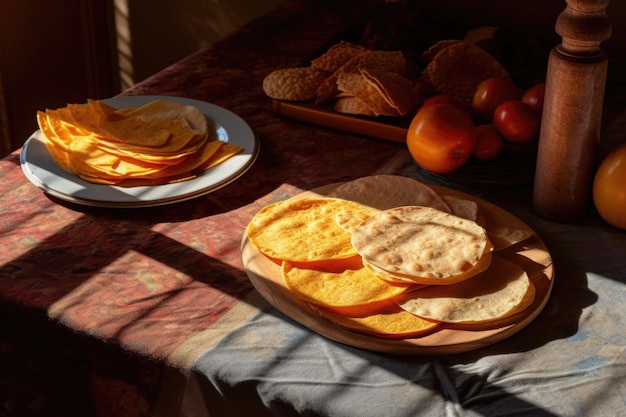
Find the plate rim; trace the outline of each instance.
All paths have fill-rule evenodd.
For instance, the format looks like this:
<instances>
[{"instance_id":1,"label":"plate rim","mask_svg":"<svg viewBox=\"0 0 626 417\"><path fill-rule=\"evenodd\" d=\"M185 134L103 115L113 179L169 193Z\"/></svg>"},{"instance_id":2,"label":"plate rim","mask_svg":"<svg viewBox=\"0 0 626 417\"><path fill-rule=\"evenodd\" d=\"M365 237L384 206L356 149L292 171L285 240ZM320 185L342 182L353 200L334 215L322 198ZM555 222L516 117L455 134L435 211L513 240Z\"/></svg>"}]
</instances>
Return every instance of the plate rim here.
<instances>
[{"instance_id":1,"label":"plate rim","mask_svg":"<svg viewBox=\"0 0 626 417\"><path fill-rule=\"evenodd\" d=\"M137 106L159 99L173 101L194 106L209 118L218 124L215 128L217 133L222 128L226 133L229 140L232 136L245 147L244 154L236 155L240 159L234 169L218 181L202 186L203 182L215 172L216 167L196 178L178 183L135 187L119 187L101 184L93 184L79 178L69 172L60 176L52 173L53 177L60 178L68 177L68 181L73 181L87 189L120 190L128 198L118 199L105 196L101 198L89 198L73 195L47 183L32 172L32 165L36 162L29 158L29 148L36 141L43 145L41 129L36 130L25 142L20 153L20 163L23 173L29 181L46 193L61 200L87 206L117 208L138 208L165 205L190 200L215 191L235 181L251 168L258 157L260 150L259 138L245 120L235 113L218 105L197 99L176 96L158 95L130 95L107 98L101 101L119 108ZM169 196L150 197L143 199L127 191L132 190L138 193L145 192L153 192L166 187L176 190ZM55 168L59 173L61 169L53 160L46 148L47 161L56 164ZM196 187L190 191L175 191L187 189L190 184ZM236 129L237 135L230 133Z\"/></svg>"}]
</instances>

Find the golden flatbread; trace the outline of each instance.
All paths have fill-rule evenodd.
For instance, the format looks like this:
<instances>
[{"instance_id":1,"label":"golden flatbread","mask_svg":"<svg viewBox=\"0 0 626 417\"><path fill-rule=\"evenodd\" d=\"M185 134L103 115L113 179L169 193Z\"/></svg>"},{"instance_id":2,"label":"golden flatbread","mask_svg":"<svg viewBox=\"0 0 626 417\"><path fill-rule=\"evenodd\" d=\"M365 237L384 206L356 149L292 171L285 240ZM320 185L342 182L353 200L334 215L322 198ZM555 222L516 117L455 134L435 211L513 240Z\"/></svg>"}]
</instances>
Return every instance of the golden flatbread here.
<instances>
[{"instance_id":1,"label":"golden flatbread","mask_svg":"<svg viewBox=\"0 0 626 417\"><path fill-rule=\"evenodd\" d=\"M298 298L335 313L347 316L359 316L368 315L379 310L383 307L390 304L391 298L409 289L410 285L393 285L379 279L363 266L360 257L355 256L341 262L326 266L300 267L288 261L282 263L282 276L287 286Z\"/></svg>"},{"instance_id":2,"label":"golden flatbread","mask_svg":"<svg viewBox=\"0 0 626 417\"><path fill-rule=\"evenodd\" d=\"M343 259L358 255L350 241L351 235L335 221L336 213L351 207L358 207L357 203L340 199L326 198L302 198L275 203L265 207L256 214L248 225L246 232L250 242L262 253L271 258L298 263Z\"/></svg>"},{"instance_id":3,"label":"golden flatbread","mask_svg":"<svg viewBox=\"0 0 626 417\"><path fill-rule=\"evenodd\" d=\"M439 322L421 318L402 309L394 305L375 313L362 317L351 317L334 313L320 309L316 309L318 313L324 318L341 327L353 331L371 335L387 339L401 339L419 337L437 330L440 326Z\"/></svg>"}]
</instances>

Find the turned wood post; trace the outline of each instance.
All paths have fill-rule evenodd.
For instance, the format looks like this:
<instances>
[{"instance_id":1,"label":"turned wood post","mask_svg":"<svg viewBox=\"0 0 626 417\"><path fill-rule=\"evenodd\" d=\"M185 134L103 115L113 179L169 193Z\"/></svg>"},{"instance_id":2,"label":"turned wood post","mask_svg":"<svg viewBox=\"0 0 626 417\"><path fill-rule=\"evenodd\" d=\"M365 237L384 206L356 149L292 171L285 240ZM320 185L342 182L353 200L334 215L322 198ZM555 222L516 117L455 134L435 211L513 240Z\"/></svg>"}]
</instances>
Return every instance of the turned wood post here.
<instances>
[{"instance_id":1,"label":"turned wood post","mask_svg":"<svg viewBox=\"0 0 626 417\"><path fill-rule=\"evenodd\" d=\"M607 69L607 58L601 48L601 43L611 37L611 28L606 12L609 0L566 0L567 6L557 19L555 29L562 39L562 43L551 51L548 64L544 105L538 151L533 194L533 205L536 212L547 219L559 221L569 221L582 217L587 210L591 199L591 188L596 165L596 150L599 138Z\"/></svg>"}]
</instances>

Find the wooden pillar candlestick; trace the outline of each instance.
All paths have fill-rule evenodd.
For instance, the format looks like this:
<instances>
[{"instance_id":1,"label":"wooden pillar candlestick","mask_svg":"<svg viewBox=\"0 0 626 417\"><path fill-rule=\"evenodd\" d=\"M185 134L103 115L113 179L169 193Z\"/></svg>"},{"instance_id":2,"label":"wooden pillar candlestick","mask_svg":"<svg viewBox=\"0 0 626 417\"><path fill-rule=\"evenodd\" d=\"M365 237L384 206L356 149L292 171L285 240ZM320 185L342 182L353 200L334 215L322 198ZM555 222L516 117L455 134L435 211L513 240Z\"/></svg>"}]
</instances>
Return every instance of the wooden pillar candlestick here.
<instances>
[{"instance_id":1,"label":"wooden pillar candlestick","mask_svg":"<svg viewBox=\"0 0 626 417\"><path fill-rule=\"evenodd\" d=\"M545 98L539 142L533 194L533 205L536 212L547 219L559 221L575 220L585 214L591 200L591 186L596 164L595 157L599 138L607 69L607 59L600 44L611 37L611 28L606 12L609 0L567 0L567 6L557 19L556 31L562 38L562 42L551 51L547 72Z\"/></svg>"}]
</instances>

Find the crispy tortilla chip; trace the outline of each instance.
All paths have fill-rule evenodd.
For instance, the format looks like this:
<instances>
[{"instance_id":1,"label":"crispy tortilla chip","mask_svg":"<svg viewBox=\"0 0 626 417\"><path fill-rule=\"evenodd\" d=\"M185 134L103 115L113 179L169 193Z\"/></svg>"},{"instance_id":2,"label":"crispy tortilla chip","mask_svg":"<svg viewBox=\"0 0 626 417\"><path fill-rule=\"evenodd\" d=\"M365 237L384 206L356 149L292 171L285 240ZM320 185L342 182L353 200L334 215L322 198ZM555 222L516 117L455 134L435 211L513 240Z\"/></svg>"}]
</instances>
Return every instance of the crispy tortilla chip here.
<instances>
[{"instance_id":1,"label":"crispy tortilla chip","mask_svg":"<svg viewBox=\"0 0 626 417\"><path fill-rule=\"evenodd\" d=\"M379 93L386 103L396 111L391 115L403 116L415 108L423 99L420 89L421 85L414 80L409 69L408 62L401 51L370 51L370 52L360 55L358 61L358 70L365 78Z\"/></svg>"},{"instance_id":2,"label":"crispy tortilla chip","mask_svg":"<svg viewBox=\"0 0 626 417\"><path fill-rule=\"evenodd\" d=\"M499 28L495 26L481 26L483 27L478 27L471 30L466 33L463 40L470 43L475 44L483 48L488 48L494 41L494 34Z\"/></svg>"},{"instance_id":3,"label":"crispy tortilla chip","mask_svg":"<svg viewBox=\"0 0 626 417\"><path fill-rule=\"evenodd\" d=\"M343 72L338 75L337 84L338 89L351 95L357 97L369 107L376 116L384 115L391 116L399 116L398 110L389 104L374 84L370 82L359 72L355 73L351 72Z\"/></svg>"},{"instance_id":4,"label":"crispy tortilla chip","mask_svg":"<svg viewBox=\"0 0 626 417\"><path fill-rule=\"evenodd\" d=\"M347 62L351 59L367 51L367 49L359 45L344 41L340 41L340 42L330 47L325 53L311 61L311 67L331 73L336 71Z\"/></svg>"},{"instance_id":5,"label":"crispy tortilla chip","mask_svg":"<svg viewBox=\"0 0 626 417\"><path fill-rule=\"evenodd\" d=\"M408 79L397 73L390 72L380 73L364 70L363 75L374 87L380 94L380 95L396 112L392 115L403 116L414 110L419 103L423 101L424 96L422 93L422 84Z\"/></svg>"},{"instance_id":6,"label":"crispy tortilla chip","mask_svg":"<svg viewBox=\"0 0 626 417\"><path fill-rule=\"evenodd\" d=\"M338 97L341 93L338 89L337 84L337 80L338 76L337 71L323 81L316 91L315 105L319 105L325 103Z\"/></svg>"},{"instance_id":7,"label":"crispy tortilla chip","mask_svg":"<svg viewBox=\"0 0 626 417\"><path fill-rule=\"evenodd\" d=\"M411 74L408 63L404 55L401 51L368 51L368 52L359 56L358 65L360 71L364 71L378 73L393 72L404 76L408 78Z\"/></svg>"},{"instance_id":8,"label":"crispy tortilla chip","mask_svg":"<svg viewBox=\"0 0 626 417\"><path fill-rule=\"evenodd\" d=\"M457 42L438 52L426 69L431 83L438 92L449 96L460 103L467 105L471 105L477 86L485 79L497 76L509 76L503 66L491 55L476 45L466 42Z\"/></svg>"},{"instance_id":9,"label":"crispy tortilla chip","mask_svg":"<svg viewBox=\"0 0 626 417\"><path fill-rule=\"evenodd\" d=\"M273 71L263 79L263 89L266 95L275 99L293 101L303 101L312 99L316 96L318 88L331 73L310 67L298 67L294 68L285 68Z\"/></svg>"},{"instance_id":10,"label":"crispy tortilla chip","mask_svg":"<svg viewBox=\"0 0 626 417\"><path fill-rule=\"evenodd\" d=\"M368 116L377 116L376 112L370 107L364 101L358 97L349 96L351 97L343 97L338 99L334 105L335 111L342 113L348 114Z\"/></svg>"},{"instance_id":11,"label":"crispy tortilla chip","mask_svg":"<svg viewBox=\"0 0 626 417\"><path fill-rule=\"evenodd\" d=\"M422 54L422 59L427 63L431 62L438 53L449 46L457 43L462 41L457 39L444 39L446 40L441 40L432 45L426 50Z\"/></svg>"},{"instance_id":12,"label":"crispy tortilla chip","mask_svg":"<svg viewBox=\"0 0 626 417\"><path fill-rule=\"evenodd\" d=\"M333 99L346 96L352 98L339 103L335 108L338 112L363 115L376 117L381 115L397 117L405 115L417 106L423 97L424 84L414 79L406 59L401 51L383 51L361 50L342 65L320 85L316 93L315 104L321 104Z\"/></svg>"},{"instance_id":13,"label":"crispy tortilla chip","mask_svg":"<svg viewBox=\"0 0 626 417\"><path fill-rule=\"evenodd\" d=\"M316 92L316 97L315 104L321 104L337 97L341 92L346 93L350 96L355 96L350 92L345 90L341 90L338 84L340 77L348 77L351 75L359 75L358 66L358 56L355 56L347 61L323 82L318 88Z\"/></svg>"}]
</instances>

